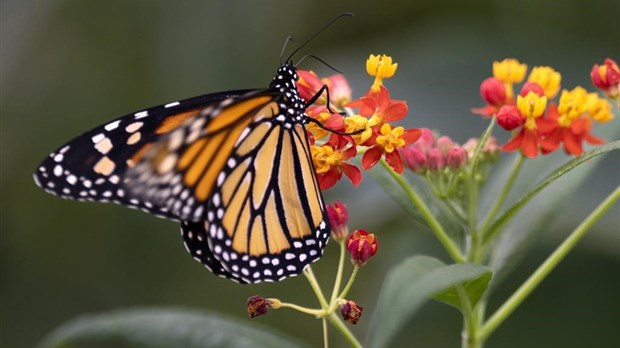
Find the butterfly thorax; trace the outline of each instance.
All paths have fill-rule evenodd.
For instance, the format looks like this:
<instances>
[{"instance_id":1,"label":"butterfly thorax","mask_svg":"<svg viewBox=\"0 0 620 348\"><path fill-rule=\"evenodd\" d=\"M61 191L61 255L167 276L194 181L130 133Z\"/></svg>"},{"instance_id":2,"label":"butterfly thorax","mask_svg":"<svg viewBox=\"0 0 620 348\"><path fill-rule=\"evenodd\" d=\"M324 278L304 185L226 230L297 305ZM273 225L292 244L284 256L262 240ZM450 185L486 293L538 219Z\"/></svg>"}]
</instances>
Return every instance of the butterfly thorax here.
<instances>
[{"instance_id":1,"label":"butterfly thorax","mask_svg":"<svg viewBox=\"0 0 620 348\"><path fill-rule=\"evenodd\" d=\"M293 65L287 63L282 65L278 70L269 87L278 91L281 95L281 99L279 100L280 114L274 119L286 125L301 123L305 123L307 116L305 115L306 103L300 96L296 84L298 77L296 69Z\"/></svg>"}]
</instances>

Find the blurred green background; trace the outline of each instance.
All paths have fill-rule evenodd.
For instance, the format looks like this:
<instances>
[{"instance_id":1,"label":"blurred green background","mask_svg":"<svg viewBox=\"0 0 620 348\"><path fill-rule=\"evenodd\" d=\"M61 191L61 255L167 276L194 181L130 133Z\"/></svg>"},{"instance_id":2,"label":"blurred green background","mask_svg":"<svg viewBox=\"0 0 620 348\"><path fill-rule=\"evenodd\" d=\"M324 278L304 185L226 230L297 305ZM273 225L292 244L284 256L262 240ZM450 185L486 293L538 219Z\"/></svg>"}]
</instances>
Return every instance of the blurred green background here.
<instances>
[{"instance_id":1,"label":"blurred green background","mask_svg":"<svg viewBox=\"0 0 620 348\"><path fill-rule=\"evenodd\" d=\"M289 33L301 42L339 12L350 11L357 15L341 21L310 44L303 52L315 54L344 72L360 96L372 81L365 75L364 61L369 53L390 53L400 65L396 77L386 82L395 98L408 100L410 110L407 125L437 129L461 142L482 132L487 123L468 112L471 107L481 106L478 84L491 73L491 61L513 56L530 65L550 65L563 73L563 86L582 85L592 90L588 77L591 66L607 57L620 58L619 2L615 0L578 1L294 1L153 1L1 0L1 152L0 341L1 347L27 347L36 344L49 330L80 314L136 306L175 306L217 310L245 320L245 299L257 293L311 306L316 304L303 276L274 284L243 286L213 276L185 254L177 224L114 205L76 203L49 196L35 186L30 175L46 154L80 133L117 116L157 104L216 91L267 86L277 66L281 45ZM568 258L490 339L488 347L620 347L620 209L614 207ZM327 193L328 201L340 199L350 206L351 228L364 228L380 235L380 253L363 271L350 295L367 309L355 332L364 338L384 272L409 254L430 254L448 260L430 233L410 220L367 176L362 187L355 190L345 181ZM542 239L493 297L490 307L496 307L619 181L620 156L614 154L606 158L588 181L557 211L557 219L541 231ZM458 347L460 340L460 314L454 309L431 302L412 320L395 345L422 347ZM291 311L279 311L256 320L318 346L321 341L321 322ZM314 270L324 282L331 281L337 253L333 243ZM301 67L331 74L325 66L308 59ZM336 347L345 345L338 337L332 338Z\"/></svg>"}]
</instances>

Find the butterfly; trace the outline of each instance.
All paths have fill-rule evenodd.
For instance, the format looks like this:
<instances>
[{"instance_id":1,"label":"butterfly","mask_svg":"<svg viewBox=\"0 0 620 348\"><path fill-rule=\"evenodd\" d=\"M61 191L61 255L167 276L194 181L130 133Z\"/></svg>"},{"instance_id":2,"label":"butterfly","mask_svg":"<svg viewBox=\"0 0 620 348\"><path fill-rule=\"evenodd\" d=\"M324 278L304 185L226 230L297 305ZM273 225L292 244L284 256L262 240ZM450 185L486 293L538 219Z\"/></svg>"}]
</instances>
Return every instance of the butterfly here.
<instances>
[{"instance_id":1,"label":"butterfly","mask_svg":"<svg viewBox=\"0 0 620 348\"><path fill-rule=\"evenodd\" d=\"M296 85L298 77L295 65L291 63L291 57L318 33L294 51L282 64L266 89L219 92L169 103L125 115L80 135L50 154L40 165L34 175L35 183L47 192L64 198L85 201L111 202L142 210L160 217L181 221L181 233L188 252L215 274L242 283L276 281L299 274L308 265L321 257L330 233L324 202L314 171L305 125L312 120L304 112L324 90L319 91L313 100L305 101L300 97ZM330 22L319 33L326 28L343 14Z\"/></svg>"}]
</instances>

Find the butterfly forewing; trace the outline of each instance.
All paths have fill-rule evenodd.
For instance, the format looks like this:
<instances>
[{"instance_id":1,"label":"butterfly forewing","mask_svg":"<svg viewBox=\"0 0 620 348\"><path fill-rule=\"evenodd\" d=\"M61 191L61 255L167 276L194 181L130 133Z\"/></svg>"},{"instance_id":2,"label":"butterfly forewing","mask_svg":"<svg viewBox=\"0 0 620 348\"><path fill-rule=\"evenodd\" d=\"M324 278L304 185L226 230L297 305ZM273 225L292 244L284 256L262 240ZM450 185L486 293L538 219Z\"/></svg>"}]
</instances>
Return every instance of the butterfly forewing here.
<instances>
[{"instance_id":1,"label":"butterfly forewing","mask_svg":"<svg viewBox=\"0 0 620 348\"><path fill-rule=\"evenodd\" d=\"M173 130L184 121L193 117L205 108L231 98L235 98L250 92L249 90L216 93L192 98L155 107L132 113L95 128L79 136L52 153L40 164L34 175L35 183L49 193L68 199L85 200L106 202L110 201L132 207L137 207L157 215L165 215L156 207L149 207L136 197L132 197L122 185L128 168L135 164L135 159L155 144L161 136Z\"/></svg>"}]
</instances>

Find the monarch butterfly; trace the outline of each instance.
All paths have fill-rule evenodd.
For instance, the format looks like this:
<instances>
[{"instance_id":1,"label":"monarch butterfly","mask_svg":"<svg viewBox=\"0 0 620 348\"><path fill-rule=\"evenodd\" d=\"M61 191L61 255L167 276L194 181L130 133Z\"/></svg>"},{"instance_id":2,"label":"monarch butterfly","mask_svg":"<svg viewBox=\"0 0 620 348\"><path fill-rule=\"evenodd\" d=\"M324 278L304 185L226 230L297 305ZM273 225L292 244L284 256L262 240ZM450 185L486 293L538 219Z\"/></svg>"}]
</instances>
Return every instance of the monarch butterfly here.
<instances>
[{"instance_id":1,"label":"monarch butterfly","mask_svg":"<svg viewBox=\"0 0 620 348\"><path fill-rule=\"evenodd\" d=\"M186 248L193 257L214 273L241 283L276 281L299 274L306 266L320 258L330 233L322 196L314 171L305 124L310 121L304 110L315 101L302 101L296 86L297 71L290 57L337 19L351 14L342 14L334 19L297 49L282 63L268 88L257 90L241 90L215 93L178 101L128 114L82 134L49 155L40 165L34 175L35 183L49 193L70 199L117 203L162 217L181 221L181 230Z\"/></svg>"}]
</instances>

